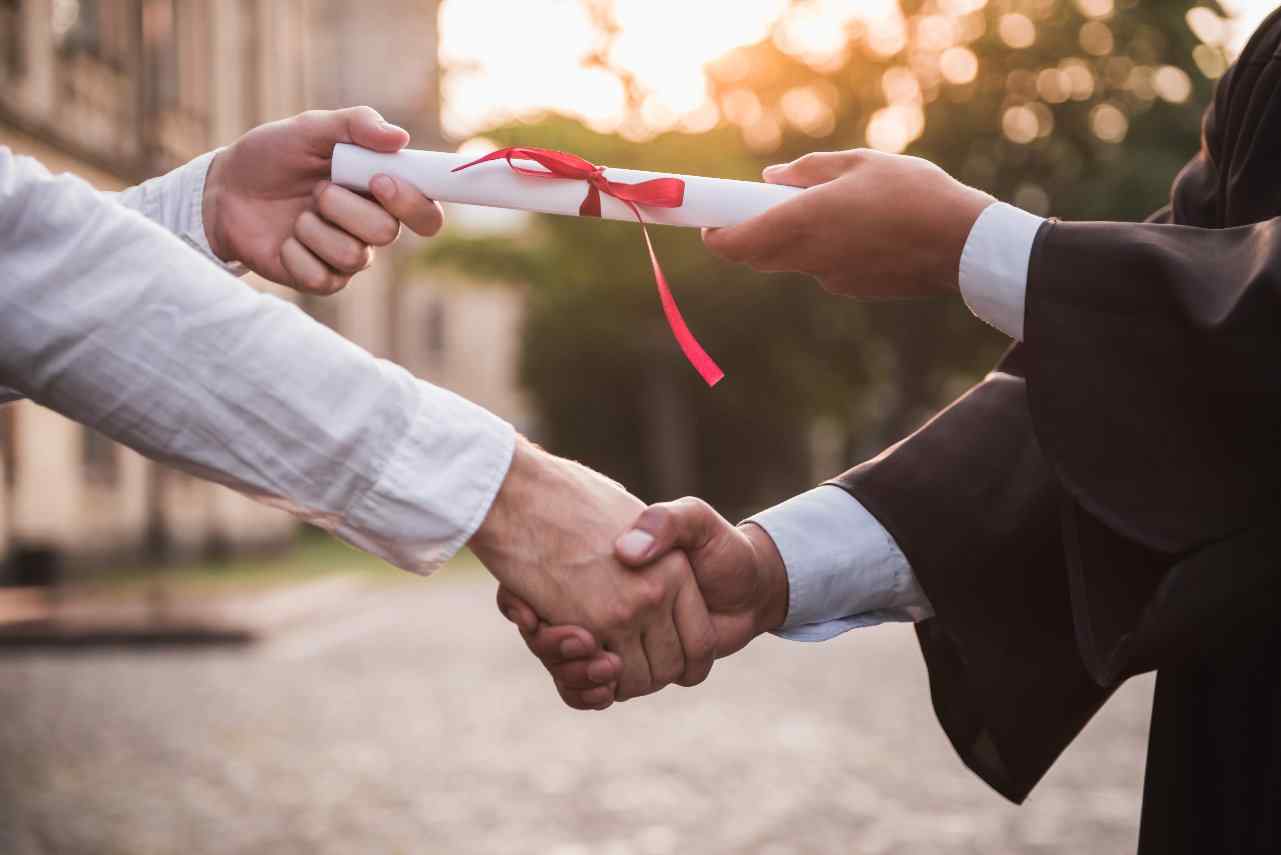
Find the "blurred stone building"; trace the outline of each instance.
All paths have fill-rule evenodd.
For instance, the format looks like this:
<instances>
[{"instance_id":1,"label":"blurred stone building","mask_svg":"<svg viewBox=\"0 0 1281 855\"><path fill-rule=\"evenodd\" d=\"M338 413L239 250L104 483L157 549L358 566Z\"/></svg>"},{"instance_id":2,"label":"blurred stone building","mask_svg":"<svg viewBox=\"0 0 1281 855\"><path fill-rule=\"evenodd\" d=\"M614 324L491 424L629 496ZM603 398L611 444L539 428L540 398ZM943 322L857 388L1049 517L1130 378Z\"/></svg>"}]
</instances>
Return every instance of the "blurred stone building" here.
<instances>
[{"instance_id":1,"label":"blurred stone building","mask_svg":"<svg viewBox=\"0 0 1281 855\"><path fill-rule=\"evenodd\" d=\"M417 147L439 146L436 0L381 0L376 5L319 0L0 0L0 144L37 157L53 170L74 172L102 189L117 189L166 171L260 123L312 108L368 103L411 131ZM0 407L0 551L18 574L25 554L56 555L85 565L128 556L170 557L280 547L291 541L293 520L222 488L146 460L127 449L28 401ZM509 289L443 280L413 263L414 242L403 241L338 297L302 299L307 311L378 356L396 359L421 376L441 383L521 424L527 411L514 379L521 299ZM295 299L291 293L249 276L245 284Z\"/></svg>"}]
</instances>

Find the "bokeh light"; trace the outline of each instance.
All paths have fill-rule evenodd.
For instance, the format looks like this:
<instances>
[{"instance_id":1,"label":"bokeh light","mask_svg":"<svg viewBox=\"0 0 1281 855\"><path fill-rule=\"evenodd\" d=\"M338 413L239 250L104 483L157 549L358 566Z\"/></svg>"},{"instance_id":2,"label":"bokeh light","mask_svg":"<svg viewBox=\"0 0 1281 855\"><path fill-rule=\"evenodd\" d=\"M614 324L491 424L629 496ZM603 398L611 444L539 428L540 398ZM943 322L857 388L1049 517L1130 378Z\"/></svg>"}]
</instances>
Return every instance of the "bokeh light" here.
<instances>
[{"instance_id":1,"label":"bokeh light","mask_svg":"<svg viewBox=\"0 0 1281 855\"><path fill-rule=\"evenodd\" d=\"M1090 115L1091 130L1102 141L1112 143L1118 143L1124 140L1128 132L1129 122L1124 112L1112 104L1108 103L1102 103L1093 108Z\"/></svg>"},{"instance_id":2,"label":"bokeh light","mask_svg":"<svg viewBox=\"0 0 1281 855\"><path fill-rule=\"evenodd\" d=\"M926 107L942 96L958 103L982 96L983 38L997 37L1010 50L1039 49L1039 29L1072 14L1080 53L1046 67L1016 68L1005 76L1006 100L998 115L1001 136L1023 146L1045 138L1057 127L1056 106L1078 101L1088 106L1090 132L1102 142L1120 142L1129 132L1130 112L1159 101L1180 105L1191 99L1196 84L1146 33L1129 31L1116 0L1019 0L990 7L987 0L925 0L906 16L898 0L615 0L609 3L568 0L536 4L510 4L503 0L443 0L441 19L446 131L462 138L487 127L552 111L579 118L592 129L641 140L669 130L706 131L723 122L738 127L750 149L770 153L792 134L823 140L846 133L836 74L857 88L869 79L864 69L877 69L885 105L870 111L839 144L865 144L887 151L903 151L924 133ZM1223 74L1240 39L1233 19L1250 0L1225 0L1229 18L1204 5L1188 10L1185 23L1199 41L1192 56L1201 75L1212 80ZM809 79L787 80L783 69L759 65L761 43L812 73ZM526 37L531 31L556 42L531 48ZM1261 0L1247 7L1257 19Z\"/></svg>"},{"instance_id":3,"label":"bokeh light","mask_svg":"<svg viewBox=\"0 0 1281 855\"><path fill-rule=\"evenodd\" d=\"M1021 49L1032 46L1036 40L1036 30L1035 25L1030 18L1020 13L1008 13L1000 17L998 24L998 35L1010 48Z\"/></svg>"},{"instance_id":4,"label":"bokeh light","mask_svg":"<svg viewBox=\"0 0 1281 855\"><path fill-rule=\"evenodd\" d=\"M958 84L966 84L972 82L977 76L979 65L978 58L969 48L957 46L949 48L943 52L939 59L939 69L941 74L949 83Z\"/></svg>"}]
</instances>

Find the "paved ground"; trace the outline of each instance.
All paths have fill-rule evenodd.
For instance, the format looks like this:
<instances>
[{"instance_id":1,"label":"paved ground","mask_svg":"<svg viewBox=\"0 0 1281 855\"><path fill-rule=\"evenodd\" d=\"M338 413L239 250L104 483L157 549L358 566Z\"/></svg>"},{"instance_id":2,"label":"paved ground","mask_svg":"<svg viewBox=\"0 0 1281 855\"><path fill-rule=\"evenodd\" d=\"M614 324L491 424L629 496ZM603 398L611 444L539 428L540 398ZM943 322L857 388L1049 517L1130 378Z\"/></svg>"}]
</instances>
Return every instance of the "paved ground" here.
<instances>
[{"instance_id":1,"label":"paved ground","mask_svg":"<svg viewBox=\"0 0 1281 855\"><path fill-rule=\"evenodd\" d=\"M922 665L909 628L898 626L855 632L823 645L799 645L768 638L720 665L702 688L668 692L596 715L560 709L550 685L492 608L492 588L475 574L441 578L352 594L346 616L312 622L249 651L21 655L0 658L0 852L7 853L460 853L545 853L549 855L697 853L1132 853L1151 683L1137 680L1116 696L1022 808L1007 805L961 767L931 716Z\"/></svg>"}]
</instances>

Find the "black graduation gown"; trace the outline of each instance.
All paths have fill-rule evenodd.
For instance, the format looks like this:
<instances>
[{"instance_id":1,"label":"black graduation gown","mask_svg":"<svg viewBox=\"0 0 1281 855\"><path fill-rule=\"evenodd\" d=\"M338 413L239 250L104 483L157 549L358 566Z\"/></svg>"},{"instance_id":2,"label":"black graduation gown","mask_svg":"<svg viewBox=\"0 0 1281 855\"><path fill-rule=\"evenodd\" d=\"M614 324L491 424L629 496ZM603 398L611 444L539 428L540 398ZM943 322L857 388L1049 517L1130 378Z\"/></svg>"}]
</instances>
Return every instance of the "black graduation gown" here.
<instances>
[{"instance_id":1,"label":"black graduation gown","mask_svg":"<svg viewBox=\"0 0 1281 855\"><path fill-rule=\"evenodd\" d=\"M917 627L938 719L966 764L1004 796L1020 802L1121 681L1139 672L1158 670L1139 843L1140 853L1281 852L1281 217L1281 13L1271 15L1221 83L1205 120L1202 150L1175 179L1170 205L1145 224L1047 222L1036 237L1029 270L1024 343L1014 348L991 375L914 435L836 480L877 516L901 545L937 614Z\"/></svg>"}]
</instances>

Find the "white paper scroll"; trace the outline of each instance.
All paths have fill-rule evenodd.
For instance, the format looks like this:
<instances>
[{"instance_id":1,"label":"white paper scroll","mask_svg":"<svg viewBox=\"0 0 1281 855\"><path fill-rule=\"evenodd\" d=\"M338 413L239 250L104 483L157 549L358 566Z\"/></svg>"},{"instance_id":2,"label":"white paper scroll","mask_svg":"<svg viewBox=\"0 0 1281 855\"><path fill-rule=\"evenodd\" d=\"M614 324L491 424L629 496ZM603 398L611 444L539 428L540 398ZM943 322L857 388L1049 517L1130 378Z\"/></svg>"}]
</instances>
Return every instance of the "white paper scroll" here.
<instances>
[{"instance_id":1,"label":"white paper scroll","mask_svg":"<svg viewBox=\"0 0 1281 855\"><path fill-rule=\"evenodd\" d=\"M549 180L518 175L503 160L480 164L458 173L452 170L475 159L470 155L407 149L395 154L383 154L347 144L336 145L332 157L332 180L337 184L366 193L375 174L388 174L404 179L434 200L564 215L577 215L587 192L586 182L571 180ZM611 168L605 174L613 182L638 183L656 178L671 177L682 179L686 184L683 206L669 209L641 206L647 223L692 227L724 227L741 223L800 193L801 189L764 183ZM608 196L602 196L602 217L634 221L634 215L626 205ZM537 168L533 163L517 161L522 166Z\"/></svg>"}]
</instances>

